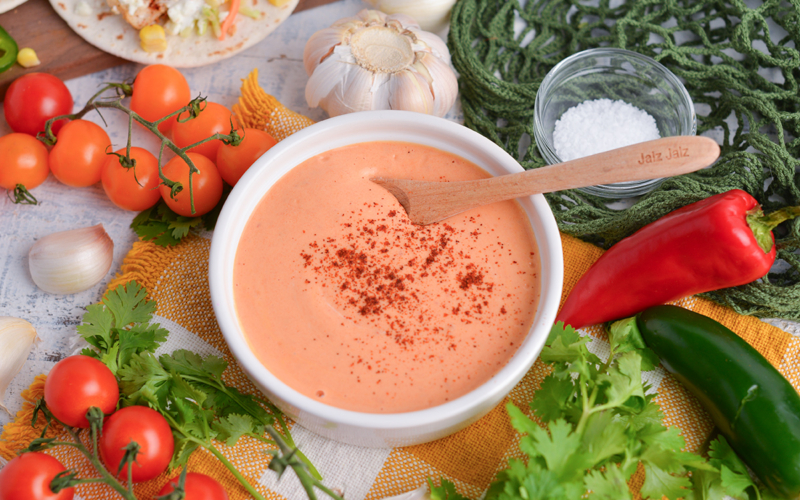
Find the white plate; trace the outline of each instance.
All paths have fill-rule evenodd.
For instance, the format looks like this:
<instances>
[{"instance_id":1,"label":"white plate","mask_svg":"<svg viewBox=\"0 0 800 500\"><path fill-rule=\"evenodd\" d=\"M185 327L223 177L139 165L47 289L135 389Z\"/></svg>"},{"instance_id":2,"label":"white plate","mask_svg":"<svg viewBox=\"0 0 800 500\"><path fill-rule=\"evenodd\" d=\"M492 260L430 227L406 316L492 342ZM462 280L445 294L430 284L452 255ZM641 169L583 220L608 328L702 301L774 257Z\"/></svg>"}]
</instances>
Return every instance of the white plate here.
<instances>
[{"instance_id":1,"label":"white plate","mask_svg":"<svg viewBox=\"0 0 800 500\"><path fill-rule=\"evenodd\" d=\"M293 0L281 7L275 7L266 0L244 0L253 8L264 13L261 19L255 20L242 15L237 16L236 31L233 36L228 36L222 41L216 39L210 30L203 36L193 35L187 38L183 38L177 35L167 35L168 47L166 51L161 53L148 53L141 48L138 31L128 24L121 15L114 15L105 0L49 0L58 15L79 35L91 44L108 53L128 60L144 64L164 64L176 67L193 67L206 65L228 58L260 41L273 31L293 12L300 0ZM85 1L91 8L92 13L88 16L76 14L76 6L81 1Z\"/></svg>"}]
</instances>

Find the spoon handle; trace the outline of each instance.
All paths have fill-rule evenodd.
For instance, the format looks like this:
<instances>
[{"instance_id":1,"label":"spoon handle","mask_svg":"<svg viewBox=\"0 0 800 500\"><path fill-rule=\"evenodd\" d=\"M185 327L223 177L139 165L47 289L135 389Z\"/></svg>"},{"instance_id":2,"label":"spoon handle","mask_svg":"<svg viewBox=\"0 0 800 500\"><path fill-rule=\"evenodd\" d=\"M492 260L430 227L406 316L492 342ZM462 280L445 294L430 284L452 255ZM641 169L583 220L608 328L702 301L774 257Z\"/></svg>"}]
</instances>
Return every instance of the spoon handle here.
<instances>
[{"instance_id":1,"label":"spoon handle","mask_svg":"<svg viewBox=\"0 0 800 500\"><path fill-rule=\"evenodd\" d=\"M602 153L524 172L470 181L448 182L429 182L409 180L376 178L372 180L385 188L399 200L413 222L424 225L439 221L475 207L528 195L551 192L594 185L668 177L695 171L712 164L719 156L720 148L713 139L697 136L674 136L632 145Z\"/></svg>"},{"instance_id":2,"label":"spoon handle","mask_svg":"<svg viewBox=\"0 0 800 500\"><path fill-rule=\"evenodd\" d=\"M464 183L461 188L467 191L464 201L471 197L476 206L532 194L545 193L594 185L668 177L696 171L713 163L719 156L719 146L713 139L699 136L674 136L636 144L602 153L536 169L526 171L522 173L499 176L477 181L466 181L475 184L472 189Z\"/></svg>"}]
</instances>

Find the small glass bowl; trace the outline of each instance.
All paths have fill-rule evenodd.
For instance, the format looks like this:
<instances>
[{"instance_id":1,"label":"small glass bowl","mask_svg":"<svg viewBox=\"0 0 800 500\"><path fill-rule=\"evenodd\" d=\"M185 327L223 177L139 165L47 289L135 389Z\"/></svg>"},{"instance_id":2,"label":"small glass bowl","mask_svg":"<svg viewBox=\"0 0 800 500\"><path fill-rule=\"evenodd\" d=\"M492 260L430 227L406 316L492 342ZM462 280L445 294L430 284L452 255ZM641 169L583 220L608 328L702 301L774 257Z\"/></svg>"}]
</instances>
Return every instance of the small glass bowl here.
<instances>
[{"instance_id":1,"label":"small glass bowl","mask_svg":"<svg viewBox=\"0 0 800 500\"><path fill-rule=\"evenodd\" d=\"M539 87L535 100L534 121L534 135L539 151L548 164L561 163L553 143L553 134L556 122L568 109L585 101L603 98L624 101L648 113L654 118L661 136L696 135L696 118L693 103L686 89L677 76L652 58L627 50L612 48L597 48L579 52L565 59L550 70ZM656 188L664 179L625 182L581 188L583 192L607 198L625 198L642 195Z\"/></svg>"}]
</instances>

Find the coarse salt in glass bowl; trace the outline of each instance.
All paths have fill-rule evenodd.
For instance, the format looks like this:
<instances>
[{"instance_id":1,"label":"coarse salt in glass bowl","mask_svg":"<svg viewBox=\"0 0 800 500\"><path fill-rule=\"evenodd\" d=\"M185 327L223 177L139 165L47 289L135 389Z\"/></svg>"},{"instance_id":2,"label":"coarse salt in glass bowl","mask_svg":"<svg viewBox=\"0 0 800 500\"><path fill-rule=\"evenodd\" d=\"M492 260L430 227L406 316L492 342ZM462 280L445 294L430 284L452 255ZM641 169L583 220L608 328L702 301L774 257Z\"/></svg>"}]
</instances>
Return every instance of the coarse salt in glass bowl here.
<instances>
[{"instance_id":1,"label":"coarse salt in glass bowl","mask_svg":"<svg viewBox=\"0 0 800 500\"><path fill-rule=\"evenodd\" d=\"M597 48L579 52L565 59L550 70L540 86L535 99L534 120L534 136L539 150L548 165L564 162L556 152L553 135L557 122L567 110L587 101L606 99L613 101L623 101L647 113L653 117L661 137L696 134L696 117L693 102L681 81L665 67L651 58L632 51L613 48ZM580 188L583 192L607 198L626 198L642 195L655 189L664 179L652 179Z\"/></svg>"}]
</instances>

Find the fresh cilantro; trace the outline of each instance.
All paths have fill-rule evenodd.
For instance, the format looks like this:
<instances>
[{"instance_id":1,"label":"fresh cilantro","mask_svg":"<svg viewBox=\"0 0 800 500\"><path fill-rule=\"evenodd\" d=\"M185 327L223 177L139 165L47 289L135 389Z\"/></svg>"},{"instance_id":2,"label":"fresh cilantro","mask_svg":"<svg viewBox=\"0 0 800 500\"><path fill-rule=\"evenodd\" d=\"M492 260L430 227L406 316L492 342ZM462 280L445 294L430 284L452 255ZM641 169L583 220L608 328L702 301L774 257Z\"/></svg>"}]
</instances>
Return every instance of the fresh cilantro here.
<instances>
[{"instance_id":1,"label":"fresh cilantro","mask_svg":"<svg viewBox=\"0 0 800 500\"><path fill-rule=\"evenodd\" d=\"M443 478L440 478L441 485L438 487L434 486L432 481L429 477L428 483L430 490L430 500L469 500L468 498L458 493L453 483Z\"/></svg>"},{"instance_id":2,"label":"fresh cilantro","mask_svg":"<svg viewBox=\"0 0 800 500\"><path fill-rule=\"evenodd\" d=\"M100 359L116 374L120 368L128 363L134 354L153 351L167 339L168 331L157 324L149 324L156 307L155 303L147 300L147 291L136 282L130 282L108 292L100 303L88 306L83 318L83 323L77 327L78 334L94 348L84 349L81 353Z\"/></svg>"},{"instance_id":3,"label":"fresh cilantro","mask_svg":"<svg viewBox=\"0 0 800 500\"><path fill-rule=\"evenodd\" d=\"M189 217L178 215L162 200L154 206L139 213L132 221L130 227L139 236L145 241L151 241L160 246L172 246L176 245L189 234L192 229L198 229L202 227L209 231L214 229L223 205L232 188L226 184L223 187L223 193L221 199L213 209L204 215L196 217Z\"/></svg>"},{"instance_id":4,"label":"fresh cilantro","mask_svg":"<svg viewBox=\"0 0 800 500\"><path fill-rule=\"evenodd\" d=\"M685 442L678 429L663 427L663 416L641 379L641 371L653 368L658 363L637 332L626 327L610 334L611 354L605 362L587 349L591 339L580 335L571 327L558 323L553 328L540 358L552 366L552 373L546 377L531 404L532 416L512 404L507 404L512 426L521 433L520 450L528 456L526 460L511 459L508 469L499 473L486 495L486 500L554 500L583 498L602 500L631 499L627 483L641 463L645 471L645 480L640 492L644 498L684 498L688 500L719 499L724 495L748 500L750 491L759 494L745 467L723 439L712 444L708 459L683 451ZM534 414L545 426L540 426L533 419Z\"/></svg>"},{"instance_id":5,"label":"fresh cilantro","mask_svg":"<svg viewBox=\"0 0 800 500\"><path fill-rule=\"evenodd\" d=\"M186 236L191 228L200 226L203 222L202 217L190 217L180 216L169 208L163 200L154 206L139 213L132 221L130 227L145 241L151 241L160 246L172 246L178 244Z\"/></svg>"}]
</instances>

